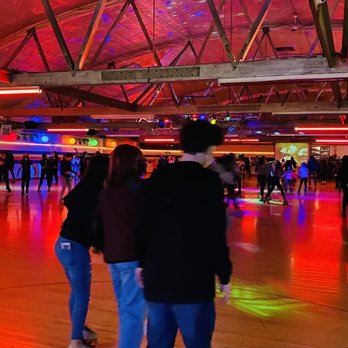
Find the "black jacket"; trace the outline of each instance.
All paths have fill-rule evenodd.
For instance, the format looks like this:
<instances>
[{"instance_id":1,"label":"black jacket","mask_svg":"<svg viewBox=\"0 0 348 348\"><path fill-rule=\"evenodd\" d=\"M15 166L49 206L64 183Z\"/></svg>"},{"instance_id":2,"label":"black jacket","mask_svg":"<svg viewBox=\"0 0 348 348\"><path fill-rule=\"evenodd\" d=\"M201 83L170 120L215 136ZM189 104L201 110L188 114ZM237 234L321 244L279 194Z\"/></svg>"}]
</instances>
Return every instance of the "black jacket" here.
<instances>
[{"instance_id":1,"label":"black jacket","mask_svg":"<svg viewBox=\"0 0 348 348\"><path fill-rule=\"evenodd\" d=\"M144 268L145 298L149 301L169 303L195 303L212 301L215 295L215 274L223 284L228 284L231 272L231 263L229 257L229 252L226 242L226 220L222 187L218 174L207 169L195 162L178 162L164 167L157 172L143 184L143 205L142 214L137 232L137 251L139 256L140 266Z\"/></svg>"}]
</instances>

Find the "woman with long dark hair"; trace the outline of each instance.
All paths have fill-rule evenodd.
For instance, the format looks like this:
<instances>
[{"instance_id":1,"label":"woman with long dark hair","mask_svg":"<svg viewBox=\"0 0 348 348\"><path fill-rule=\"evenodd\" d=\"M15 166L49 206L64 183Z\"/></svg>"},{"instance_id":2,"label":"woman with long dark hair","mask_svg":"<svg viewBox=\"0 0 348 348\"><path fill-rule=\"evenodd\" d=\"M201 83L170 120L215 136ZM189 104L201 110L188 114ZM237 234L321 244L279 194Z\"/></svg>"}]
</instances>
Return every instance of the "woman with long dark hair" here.
<instances>
[{"instance_id":1,"label":"woman with long dark hair","mask_svg":"<svg viewBox=\"0 0 348 348\"><path fill-rule=\"evenodd\" d=\"M33 163L30 158L28 153L24 153L21 162L20 160L20 165L17 172L17 176L19 175L20 171L22 171L21 180L21 194L23 197L24 193L25 188L25 192L28 196L31 176L31 169L33 165ZM36 169L35 167L35 171L36 173Z\"/></svg>"},{"instance_id":2,"label":"woman with long dark hair","mask_svg":"<svg viewBox=\"0 0 348 348\"><path fill-rule=\"evenodd\" d=\"M91 282L91 262L89 250L93 243L94 235L92 229L92 224L99 193L102 188L107 173L108 163L108 158L103 156L95 156L91 160L84 176L74 189L62 199L64 205L68 208L68 213L67 217L63 223L60 234L55 246L56 254L65 271L67 277L71 287L70 301L69 306L72 324L71 342L68 348L85 348L90 347L87 342L91 340L96 340L96 334L85 325L89 302Z\"/></svg>"},{"instance_id":3,"label":"woman with long dark hair","mask_svg":"<svg viewBox=\"0 0 348 348\"><path fill-rule=\"evenodd\" d=\"M135 271L138 265L137 257L135 249L135 230L139 212L139 203L138 194L141 184L141 179L145 169L145 162L141 151L137 148L127 144L123 144L116 147L112 154L107 177L103 190L100 194L97 212L99 231L102 232L100 249L104 252L104 261L109 264L110 271L118 307L119 321L119 348L139 348L143 337L143 328L145 313L145 303L142 291L135 282Z\"/></svg>"},{"instance_id":4,"label":"woman with long dark hair","mask_svg":"<svg viewBox=\"0 0 348 348\"><path fill-rule=\"evenodd\" d=\"M343 192L342 203L342 209L341 214L344 218L346 215L346 207L348 203L348 157L346 154L342 159L342 163L338 170L337 175L336 181L339 187L342 191Z\"/></svg>"}]
</instances>

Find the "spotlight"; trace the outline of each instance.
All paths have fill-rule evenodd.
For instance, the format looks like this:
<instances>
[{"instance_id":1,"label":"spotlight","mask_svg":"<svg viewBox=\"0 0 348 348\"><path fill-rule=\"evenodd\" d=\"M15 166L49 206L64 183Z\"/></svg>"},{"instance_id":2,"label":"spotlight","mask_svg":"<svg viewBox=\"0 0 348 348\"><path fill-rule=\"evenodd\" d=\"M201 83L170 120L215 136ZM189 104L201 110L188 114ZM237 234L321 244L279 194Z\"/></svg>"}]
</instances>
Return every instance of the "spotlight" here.
<instances>
[{"instance_id":1,"label":"spotlight","mask_svg":"<svg viewBox=\"0 0 348 348\"><path fill-rule=\"evenodd\" d=\"M165 121L163 119L159 119L158 122L158 127L161 129L165 128Z\"/></svg>"},{"instance_id":2,"label":"spotlight","mask_svg":"<svg viewBox=\"0 0 348 348\"><path fill-rule=\"evenodd\" d=\"M217 124L217 120L215 116L214 116L210 118L210 122L212 125L216 125Z\"/></svg>"}]
</instances>

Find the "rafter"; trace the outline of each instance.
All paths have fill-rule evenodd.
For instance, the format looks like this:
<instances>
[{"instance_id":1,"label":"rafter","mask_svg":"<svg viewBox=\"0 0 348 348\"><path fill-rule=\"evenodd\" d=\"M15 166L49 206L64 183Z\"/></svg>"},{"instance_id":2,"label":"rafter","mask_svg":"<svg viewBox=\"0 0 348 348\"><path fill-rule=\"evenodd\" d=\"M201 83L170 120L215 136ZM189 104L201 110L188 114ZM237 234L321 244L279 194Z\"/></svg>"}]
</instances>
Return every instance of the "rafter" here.
<instances>
[{"instance_id":1,"label":"rafter","mask_svg":"<svg viewBox=\"0 0 348 348\"><path fill-rule=\"evenodd\" d=\"M337 107L335 103L326 102L320 103L287 103L285 106L280 103L271 103L263 104L259 103L247 104L219 105L186 105L170 106L166 105L160 106L137 106L136 111L132 111L113 107L63 108L29 109L13 108L15 109L0 109L1 115L8 117L44 116L55 116L59 117L72 116L90 115L95 118L104 118L115 119L127 116L134 118L143 116L166 115L191 114L202 113L244 113L249 114L270 113L275 116L288 115L324 115L333 115L348 114L348 106Z\"/></svg>"},{"instance_id":2,"label":"rafter","mask_svg":"<svg viewBox=\"0 0 348 348\"><path fill-rule=\"evenodd\" d=\"M0 84L0 87L33 86L51 87L56 86L100 85L131 84L141 84L186 81L218 80L223 84L241 85L246 84L254 84L295 83L314 81L338 81L348 79L348 64L342 64L333 68L329 68L325 63L325 58L293 58L295 59L277 60L272 60L252 62L244 62L234 71L229 63L199 65L160 67L154 67L138 69L119 69L84 71L78 71L74 78L70 72L17 73L11 73L11 84Z\"/></svg>"},{"instance_id":3,"label":"rafter","mask_svg":"<svg viewBox=\"0 0 348 348\"><path fill-rule=\"evenodd\" d=\"M86 91L69 87L52 87L47 89L47 91L61 95L70 96L87 101L94 103L103 105L131 111L135 111L135 105L119 100L107 97Z\"/></svg>"}]
</instances>

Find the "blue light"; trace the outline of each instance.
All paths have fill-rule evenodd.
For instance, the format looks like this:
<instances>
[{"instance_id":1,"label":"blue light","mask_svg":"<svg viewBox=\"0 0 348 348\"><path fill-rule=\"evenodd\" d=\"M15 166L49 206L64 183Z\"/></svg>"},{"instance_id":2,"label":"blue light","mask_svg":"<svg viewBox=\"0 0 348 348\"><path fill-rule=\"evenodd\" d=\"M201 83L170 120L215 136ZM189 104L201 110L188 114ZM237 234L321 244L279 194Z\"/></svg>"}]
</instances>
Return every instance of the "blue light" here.
<instances>
[{"instance_id":1,"label":"blue light","mask_svg":"<svg viewBox=\"0 0 348 348\"><path fill-rule=\"evenodd\" d=\"M206 115L204 114L200 114L199 116L199 120L206 120Z\"/></svg>"},{"instance_id":2,"label":"blue light","mask_svg":"<svg viewBox=\"0 0 348 348\"><path fill-rule=\"evenodd\" d=\"M105 40L105 43L107 43L111 40L111 36L109 35L108 35Z\"/></svg>"},{"instance_id":3,"label":"blue light","mask_svg":"<svg viewBox=\"0 0 348 348\"><path fill-rule=\"evenodd\" d=\"M40 139L42 143L47 143L49 141L49 137L45 135L43 135L43 137L42 135Z\"/></svg>"},{"instance_id":4,"label":"blue light","mask_svg":"<svg viewBox=\"0 0 348 348\"><path fill-rule=\"evenodd\" d=\"M107 24L110 23L111 19L110 18L107 14L103 13L102 16L102 21Z\"/></svg>"},{"instance_id":5,"label":"blue light","mask_svg":"<svg viewBox=\"0 0 348 348\"><path fill-rule=\"evenodd\" d=\"M197 17L201 17L205 14L201 11L197 11L197 13L196 11L194 15Z\"/></svg>"},{"instance_id":6,"label":"blue light","mask_svg":"<svg viewBox=\"0 0 348 348\"><path fill-rule=\"evenodd\" d=\"M235 128L231 126L231 127L228 128L228 133L234 133L235 132Z\"/></svg>"}]
</instances>

